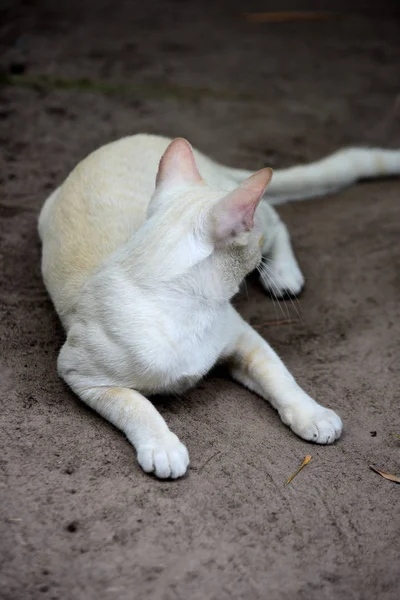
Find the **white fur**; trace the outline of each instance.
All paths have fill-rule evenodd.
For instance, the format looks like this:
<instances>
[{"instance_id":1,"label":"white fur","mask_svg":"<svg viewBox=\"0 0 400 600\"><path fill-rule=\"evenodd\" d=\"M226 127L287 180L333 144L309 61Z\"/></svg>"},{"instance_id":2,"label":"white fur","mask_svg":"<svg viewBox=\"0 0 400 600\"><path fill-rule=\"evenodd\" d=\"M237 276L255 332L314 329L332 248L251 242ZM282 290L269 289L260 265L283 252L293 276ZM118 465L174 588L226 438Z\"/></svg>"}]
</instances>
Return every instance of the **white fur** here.
<instances>
[{"instance_id":1,"label":"white fur","mask_svg":"<svg viewBox=\"0 0 400 600\"><path fill-rule=\"evenodd\" d=\"M325 195L333 193L362 179L391 176L400 174L400 151L377 148L344 148L329 156L311 164L297 166L276 171L272 182L268 189L267 196L272 205L278 205L288 201L307 199L312 197ZM238 182L250 175L250 171L234 169L224 167L225 173Z\"/></svg>"},{"instance_id":2,"label":"white fur","mask_svg":"<svg viewBox=\"0 0 400 600\"><path fill-rule=\"evenodd\" d=\"M145 396L157 393L182 393L205 375L216 362L225 360L230 366L233 377L271 402L285 423L304 439L321 443L331 443L341 435L341 421L334 412L319 405L300 388L273 350L237 313L229 303L244 276L256 266L262 254L268 254L273 265L268 277L263 272L262 283L279 295L287 290L298 292L303 284L303 278L293 253L286 228L270 205L260 199L271 176L267 169L254 174L221 166L195 151L194 156L187 142L139 134L102 147L79 164L61 186L46 201L39 219L39 231L43 244L42 272L46 286L67 332L67 339L58 358L58 372L81 399L124 432L136 449L139 463L144 470L162 478L183 476L189 463L188 452ZM273 194L279 189L295 194L292 172L286 177L278 172L269 187ZM370 154L359 154L370 161L368 168L362 165L352 178L372 173ZM297 168L298 178L306 180L315 166ZM327 187L331 188L332 174L328 168ZM318 173L318 185L323 185L324 175ZM395 162L391 161L387 169L395 170ZM254 226L252 213L258 204ZM351 180L347 168L344 182ZM300 180L299 193L306 192Z\"/></svg>"}]
</instances>

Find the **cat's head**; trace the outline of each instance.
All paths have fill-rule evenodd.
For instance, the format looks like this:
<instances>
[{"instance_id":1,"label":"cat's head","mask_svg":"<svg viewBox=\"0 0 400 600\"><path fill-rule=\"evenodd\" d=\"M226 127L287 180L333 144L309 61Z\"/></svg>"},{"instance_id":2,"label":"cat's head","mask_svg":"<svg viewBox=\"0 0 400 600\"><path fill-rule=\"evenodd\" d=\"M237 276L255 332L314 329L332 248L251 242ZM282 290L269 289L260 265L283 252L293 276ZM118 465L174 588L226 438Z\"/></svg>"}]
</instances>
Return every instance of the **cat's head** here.
<instances>
[{"instance_id":1,"label":"cat's head","mask_svg":"<svg viewBox=\"0 0 400 600\"><path fill-rule=\"evenodd\" d=\"M262 231L257 227L254 217L256 209L272 176L272 170L267 168L255 173L232 191L224 191L213 189L206 184L199 173L191 146L186 140L179 138L171 142L160 161L156 182L156 188L148 208L148 217L153 223L159 237L159 247L164 248L166 268L178 275L183 275L196 268L202 275L225 287L228 296L233 295L245 276L259 265L261 258L261 249L263 241Z\"/></svg>"}]
</instances>

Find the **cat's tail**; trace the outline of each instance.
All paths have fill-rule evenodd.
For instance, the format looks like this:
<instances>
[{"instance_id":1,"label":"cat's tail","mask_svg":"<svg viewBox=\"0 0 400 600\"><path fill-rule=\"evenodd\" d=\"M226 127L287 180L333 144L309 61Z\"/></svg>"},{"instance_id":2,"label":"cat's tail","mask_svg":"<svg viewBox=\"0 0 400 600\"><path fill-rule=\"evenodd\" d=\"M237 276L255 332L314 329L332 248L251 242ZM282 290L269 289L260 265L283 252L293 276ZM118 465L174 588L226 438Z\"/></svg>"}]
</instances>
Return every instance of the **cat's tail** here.
<instances>
[{"instance_id":1,"label":"cat's tail","mask_svg":"<svg viewBox=\"0 0 400 600\"><path fill-rule=\"evenodd\" d=\"M288 201L306 199L333 193L362 179L400 175L400 150L386 150L378 148L348 148L339 151L317 162L274 171L273 177L268 187L267 197L273 205L281 204ZM243 179L245 174L249 177L249 172L230 169L230 174L238 181Z\"/></svg>"}]
</instances>

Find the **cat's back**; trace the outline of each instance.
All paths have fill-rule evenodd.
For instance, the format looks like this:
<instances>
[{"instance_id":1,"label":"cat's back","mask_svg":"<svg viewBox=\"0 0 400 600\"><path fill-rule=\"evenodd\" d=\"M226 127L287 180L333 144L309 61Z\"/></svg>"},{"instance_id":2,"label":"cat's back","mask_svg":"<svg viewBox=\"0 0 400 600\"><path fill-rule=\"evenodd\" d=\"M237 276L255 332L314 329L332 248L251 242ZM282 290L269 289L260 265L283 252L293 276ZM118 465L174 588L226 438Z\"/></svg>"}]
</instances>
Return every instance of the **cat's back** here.
<instances>
[{"instance_id":1,"label":"cat's back","mask_svg":"<svg viewBox=\"0 0 400 600\"><path fill-rule=\"evenodd\" d=\"M58 189L46 200L39 218L39 232L42 242L42 273L46 287L62 320L66 325L66 316L73 310L83 286L107 257L129 240L145 221L147 208L155 188L155 183L159 162L171 140L160 135L138 134L105 145L92 153L78 164ZM226 176L224 168L195 149L196 162L204 180L218 189L234 189L235 183Z\"/></svg>"},{"instance_id":2,"label":"cat's back","mask_svg":"<svg viewBox=\"0 0 400 600\"><path fill-rule=\"evenodd\" d=\"M97 269L104 259L127 241L140 227L145 220L147 207L153 192L159 160L171 140L162 137L141 134L116 141L99 148L78 164L58 189L46 200L39 218L39 233L43 244L42 257L42 272L46 286L61 318L71 310L85 282Z\"/></svg>"}]
</instances>

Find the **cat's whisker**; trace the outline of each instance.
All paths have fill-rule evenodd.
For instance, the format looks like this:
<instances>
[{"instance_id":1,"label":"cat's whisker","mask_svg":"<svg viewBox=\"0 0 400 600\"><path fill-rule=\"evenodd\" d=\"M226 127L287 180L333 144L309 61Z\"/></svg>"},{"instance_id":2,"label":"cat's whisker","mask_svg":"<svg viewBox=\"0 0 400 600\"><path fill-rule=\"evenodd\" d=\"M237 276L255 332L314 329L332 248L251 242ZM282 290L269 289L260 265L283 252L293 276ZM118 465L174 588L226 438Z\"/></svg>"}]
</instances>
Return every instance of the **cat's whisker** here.
<instances>
[{"instance_id":1,"label":"cat's whisker","mask_svg":"<svg viewBox=\"0 0 400 600\"><path fill-rule=\"evenodd\" d=\"M285 288L289 290L290 294L294 297L289 298L296 313L298 317L302 320L301 316L295 305L293 299L297 302L299 309L302 313L302 307L299 300L296 296L296 294L291 286L285 282L281 275L276 271L272 265L274 264L274 261L266 257L262 257L265 262L263 262L265 269L270 271L271 275L274 276L284 284Z\"/></svg>"},{"instance_id":2,"label":"cat's whisker","mask_svg":"<svg viewBox=\"0 0 400 600\"><path fill-rule=\"evenodd\" d=\"M277 302L275 294L270 297L274 308L275 315L278 320L279 316L279 313L277 309L278 304L280 308L280 310L282 310L281 305L280 307L279 302ZM268 279L268 274L266 274L263 268L263 265L258 265L257 270L261 277L266 276ZM272 295L272 291L271 289L271 293Z\"/></svg>"},{"instance_id":3,"label":"cat's whisker","mask_svg":"<svg viewBox=\"0 0 400 600\"><path fill-rule=\"evenodd\" d=\"M279 315L279 313L277 309L277 305L279 305L281 310L283 310L282 309L279 302L277 302L276 297L271 296L271 300L274 308L275 315L277 320L280 318ZM263 267L264 266L260 265L258 267L257 265L257 270L261 277L264 273ZM272 295L272 290L271 293Z\"/></svg>"},{"instance_id":4,"label":"cat's whisker","mask_svg":"<svg viewBox=\"0 0 400 600\"><path fill-rule=\"evenodd\" d=\"M247 285L246 278L243 280L243 284L245 289L247 300L249 300L249 297Z\"/></svg>"},{"instance_id":5,"label":"cat's whisker","mask_svg":"<svg viewBox=\"0 0 400 600\"><path fill-rule=\"evenodd\" d=\"M271 262L273 263L266 266L270 270L271 274L281 281L285 288L289 290L293 297L299 305L300 310L302 310L299 299L298 299L296 294L293 288L287 283L279 272L272 266L274 262Z\"/></svg>"},{"instance_id":6,"label":"cat's whisker","mask_svg":"<svg viewBox=\"0 0 400 600\"><path fill-rule=\"evenodd\" d=\"M287 306L285 300L281 301L278 297L279 293L279 290L274 282L265 268L265 265L263 265L264 269L260 273L266 278L270 291L278 305L281 311L284 318L290 318L290 314ZM282 303L286 310L286 314L283 309Z\"/></svg>"},{"instance_id":7,"label":"cat's whisker","mask_svg":"<svg viewBox=\"0 0 400 600\"><path fill-rule=\"evenodd\" d=\"M276 291L277 289L279 293L280 291L275 282L269 275L267 275L267 279L271 287L270 288L271 293L274 293L275 297L277 297L276 294L271 288L273 286ZM276 299L278 300L280 307L283 303L284 304L288 318L290 318L290 313L288 304L286 300L281 297L280 297ZM292 299L293 298L289 298L290 301L294 311L296 314L299 320L303 320L297 308ZM267 273L266 270L265 273Z\"/></svg>"},{"instance_id":8,"label":"cat's whisker","mask_svg":"<svg viewBox=\"0 0 400 600\"><path fill-rule=\"evenodd\" d=\"M293 297L290 296L289 299L294 310L298 318L302 321L302 314L301 316L302 308L300 302L293 291L293 289L283 281L282 277L276 271L275 272L271 266L268 266L271 272L271 275L281 280L292 295ZM294 300L296 301L299 307L300 311L297 308L295 302L294 304Z\"/></svg>"},{"instance_id":9,"label":"cat's whisker","mask_svg":"<svg viewBox=\"0 0 400 600\"><path fill-rule=\"evenodd\" d=\"M276 284L268 274L268 280L270 284L272 287L272 289L270 288L275 297L275 298L278 303L279 307L281 307L282 313L285 317L286 318L290 319L290 311L287 302L278 295L280 291ZM286 310L283 310L283 306L284 308Z\"/></svg>"}]
</instances>

